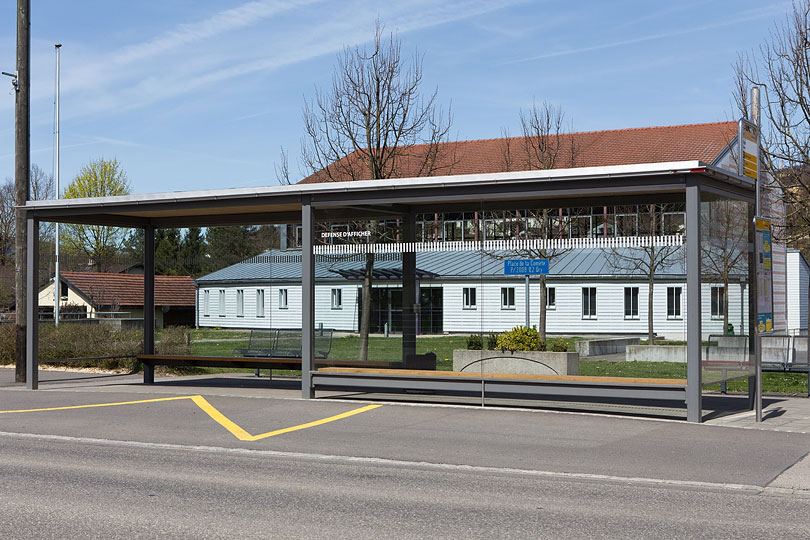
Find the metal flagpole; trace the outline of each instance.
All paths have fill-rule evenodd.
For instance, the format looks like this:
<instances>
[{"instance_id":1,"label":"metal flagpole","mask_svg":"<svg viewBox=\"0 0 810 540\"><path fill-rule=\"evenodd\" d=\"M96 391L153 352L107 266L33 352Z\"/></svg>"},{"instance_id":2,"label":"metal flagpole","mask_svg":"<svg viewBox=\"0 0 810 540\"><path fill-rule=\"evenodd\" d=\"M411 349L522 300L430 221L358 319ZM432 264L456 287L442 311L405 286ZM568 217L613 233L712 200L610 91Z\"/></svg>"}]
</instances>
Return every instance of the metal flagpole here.
<instances>
[{"instance_id":1,"label":"metal flagpole","mask_svg":"<svg viewBox=\"0 0 810 540\"><path fill-rule=\"evenodd\" d=\"M60 88L60 54L61 44L55 44L56 60L56 81L55 104L55 159L54 163L55 189L55 198L60 199ZM59 326L61 290L59 258L60 244L60 236L59 223L55 222L55 252L54 295L54 322L55 326Z\"/></svg>"}]
</instances>

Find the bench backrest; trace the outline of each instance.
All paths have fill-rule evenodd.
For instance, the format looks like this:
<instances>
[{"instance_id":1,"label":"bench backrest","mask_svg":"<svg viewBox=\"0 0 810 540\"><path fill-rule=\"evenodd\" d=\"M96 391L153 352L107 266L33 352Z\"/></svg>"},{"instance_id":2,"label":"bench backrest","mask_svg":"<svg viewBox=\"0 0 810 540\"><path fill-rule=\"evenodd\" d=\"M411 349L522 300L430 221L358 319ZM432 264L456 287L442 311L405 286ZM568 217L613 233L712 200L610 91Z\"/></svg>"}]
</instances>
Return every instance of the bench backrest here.
<instances>
[{"instance_id":1,"label":"bench backrest","mask_svg":"<svg viewBox=\"0 0 810 540\"><path fill-rule=\"evenodd\" d=\"M278 338L278 330L251 329L248 349L266 349L270 350L275 349Z\"/></svg>"},{"instance_id":2,"label":"bench backrest","mask_svg":"<svg viewBox=\"0 0 810 540\"><path fill-rule=\"evenodd\" d=\"M271 356L287 358L302 358L302 331L298 329L281 329L267 330L253 329L250 335L249 349L268 349ZM330 353L333 333L333 329L315 329L314 356L319 359L326 359Z\"/></svg>"}]
</instances>

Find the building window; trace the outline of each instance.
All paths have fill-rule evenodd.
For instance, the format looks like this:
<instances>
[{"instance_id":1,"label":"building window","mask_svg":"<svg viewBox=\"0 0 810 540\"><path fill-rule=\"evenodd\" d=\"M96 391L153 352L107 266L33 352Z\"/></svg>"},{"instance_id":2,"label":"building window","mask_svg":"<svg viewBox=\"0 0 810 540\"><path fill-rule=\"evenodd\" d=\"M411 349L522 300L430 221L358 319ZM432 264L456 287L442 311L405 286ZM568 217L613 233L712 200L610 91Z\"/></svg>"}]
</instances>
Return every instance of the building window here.
<instances>
[{"instance_id":1,"label":"building window","mask_svg":"<svg viewBox=\"0 0 810 540\"><path fill-rule=\"evenodd\" d=\"M582 290L582 315L583 319L595 319L597 314L596 293L596 287L584 287Z\"/></svg>"},{"instance_id":2,"label":"building window","mask_svg":"<svg viewBox=\"0 0 810 540\"><path fill-rule=\"evenodd\" d=\"M237 301L236 312L237 310L236 317L244 317L244 290L237 290Z\"/></svg>"},{"instance_id":3,"label":"building window","mask_svg":"<svg viewBox=\"0 0 810 540\"><path fill-rule=\"evenodd\" d=\"M256 294L256 317L265 317L265 293L264 289L257 289Z\"/></svg>"},{"instance_id":4,"label":"building window","mask_svg":"<svg viewBox=\"0 0 810 540\"><path fill-rule=\"evenodd\" d=\"M66 283L62 282L61 284L60 282L60 297L63 301L68 299L69 291L68 286Z\"/></svg>"},{"instance_id":5,"label":"building window","mask_svg":"<svg viewBox=\"0 0 810 540\"><path fill-rule=\"evenodd\" d=\"M476 288L472 287L463 287L463 309L476 309Z\"/></svg>"},{"instance_id":6,"label":"building window","mask_svg":"<svg viewBox=\"0 0 810 540\"><path fill-rule=\"evenodd\" d=\"M288 309L288 289L279 289L279 309Z\"/></svg>"},{"instance_id":7,"label":"building window","mask_svg":"<svg viewBox=\"0 0 810 540\"><path fill-rule=\"evenodd\" d=\"M667 287L667 317L669 318L676 319L681 318L681 303L682 287Z\"/></svg>"},{"instance_id":8,"label":"building window","mask_svg":"<svg viewBox=\"0 0 810 540\"><path fill-rule=\"evenodd\" d=\"M225 317L226 315L226 311L225 290L220 288L219 293L219 316L221 317Z\"/></svg>"},{"instance_id":9,"label":"building window","mask_svg":"<svg viewBox=\"0 0 810 540\"><path fill-rule=\"evenodd\" d=\"M515 287L501 287L501 309L506 309L511 310L515 309Z\"/></svg>"},{"instance_id":10,"label":"building window","mask_svg":"<svg viewBox=\"0 0 810 540\"><path fill-rule=\"evenodd\" d=\"M724 286L713 286L711 289L711 318L723 318L725 314L725 293Z\"/></svg>"},{"instance_id":11,"label":"building window","mask_svg":"<svg viewBox=\"0 0 810 540\"><path fill-rule=\"evenodd\" d=\"M331 289L331 309L342 309L342 289Z\"/></svg>"},{"instance_id":12,"label":"building window","mask_svg":"<svg viewBox=\"0 0 810 540\"><path fill-rule=\"evenodd\" d=\"M206 318L210 316L210 290L203 290L203 314Z\"/></svg>"},{"instance_id":13,"label":"building window","mask_svg":"<svg viewBox=\"0 0 810 540\"><path fill-rule=\"evenodd\" d=\"M556 291L555 287L546 287L546 309L556 309Z\"/></svg>"},{"instance_id":14,"label":"building window","mask_svg":"<svg viewBox=\"0 0 810 540\"><path fill-rule=\"evenodd\" d=\"M624 319L638 319L638 303L639 287L624 287Z\"/></svg>"}]
</instances>

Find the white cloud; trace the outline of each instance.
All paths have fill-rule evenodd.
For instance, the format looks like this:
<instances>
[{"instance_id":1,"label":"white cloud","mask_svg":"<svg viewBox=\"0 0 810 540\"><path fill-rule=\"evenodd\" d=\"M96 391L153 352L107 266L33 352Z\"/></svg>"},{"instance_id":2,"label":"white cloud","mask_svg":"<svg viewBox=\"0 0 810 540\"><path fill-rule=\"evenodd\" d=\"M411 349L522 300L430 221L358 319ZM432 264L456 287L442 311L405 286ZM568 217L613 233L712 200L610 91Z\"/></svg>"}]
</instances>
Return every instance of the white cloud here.
<instances>
[{"instance_id":1,"label":"white cloud","mask_svg":"<svg viewBox=\"0 0 810 540\"><path fill-rule=\"evenodd\" d=\"M607 49L685 35L734 25L764 18L768 18L779 13L783 13L783 3L743 12L716 22L700 25L689 26L679 30L647 35L628 39L620 40L583 47L565 49L504 62L504 64L512 64L565 56Z\"/></svg>"},{"instance_id":2,"label":"white cloud","mask_svg":"<svg viewBox=\"0 0 810 540\"><path fill-rule=\"evenodd\" d=\"M105 54L77 59L67 67L68 55L63 52L62 96L72 100L70 108L63 107L65 118L131 110L192 93L223 82L235 84L239 77L259 72L267 72L337 52L347 45L354 45L370 40L376 18L380 17L387 29L403 34L475 16L505 7L509 3L494 3L484 0L462 0L444 3L422 0L381 4L378 11L368 9L366 3L356 1L307 10L316 0L250 2L236 8L220 12L200 22L180 24L172 30L148 40ZM293 10L305 11L296 26L271 20Z\"/></svg>"}]
</instances>

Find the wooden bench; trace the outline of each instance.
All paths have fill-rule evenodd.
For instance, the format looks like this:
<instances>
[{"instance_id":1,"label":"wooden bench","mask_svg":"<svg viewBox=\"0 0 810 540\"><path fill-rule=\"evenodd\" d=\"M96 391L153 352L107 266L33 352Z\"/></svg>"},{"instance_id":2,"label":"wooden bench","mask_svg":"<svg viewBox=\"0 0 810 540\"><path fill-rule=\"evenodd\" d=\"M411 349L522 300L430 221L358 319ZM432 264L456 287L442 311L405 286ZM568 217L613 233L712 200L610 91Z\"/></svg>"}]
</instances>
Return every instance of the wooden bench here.
<instances>
[{"instance_id":1,"label":"wooden bench","mask_svg":"<svg viewBox=\"0 0 810 540\"><path fill-rule=\"evenodd\" d=\"M604 377L571 375L536 375L479 373L421 370L391 369L367 367L334 366L321 368L312 372L312 381L316 389L350 388L366 391L410 391L457 392L474 393L481 396L483 400L486 393L537 396L587 397L677 401L685 402L687 381L682 379Z\"/></svg>"},{"instance_id":2,"label":"wooden bench","mask_svg":"<svg viewBox=\"0 0 810 540\"><path fill-rule=\"evenodd\" d=\"M254 356L234 357L204 356L174 355L140 354L135 357L145 365L144 374L144 384L154 384L154 368L159 365L174 367L216 367L265 369L271 370L301 370L302 364L301 358L278 358ZM315 364L316 369L331 367L349 367L366 366L374 368L394 368L402 363L382 362L365 362L316 359Z\"/></svg>"}]
</instances>

